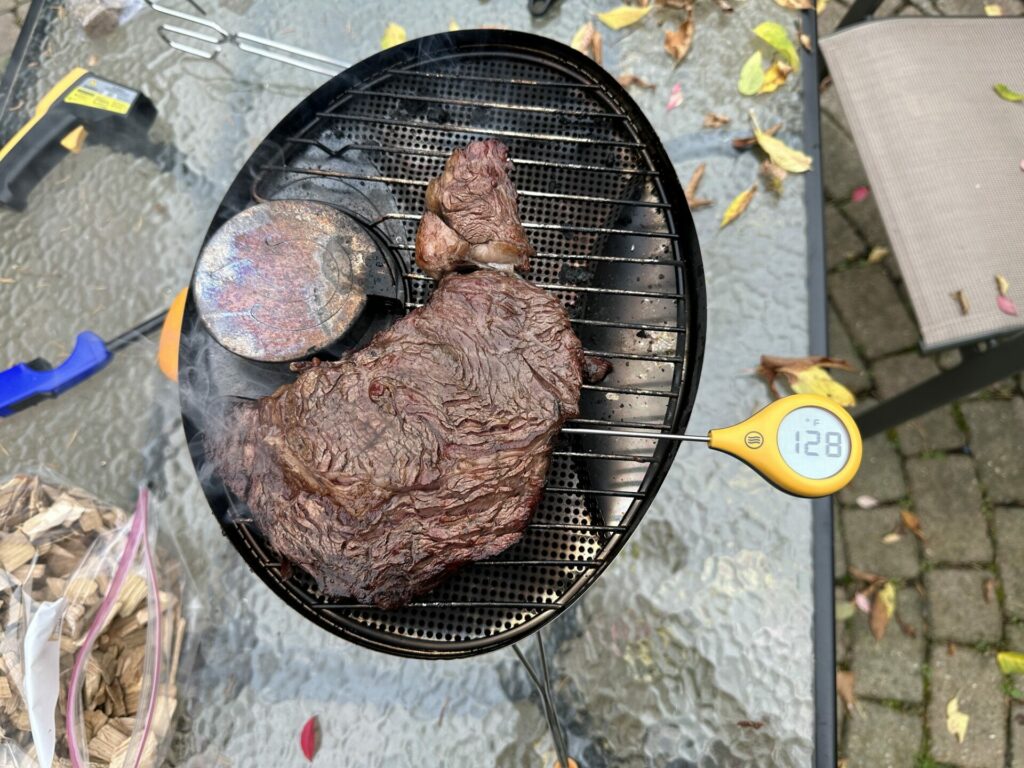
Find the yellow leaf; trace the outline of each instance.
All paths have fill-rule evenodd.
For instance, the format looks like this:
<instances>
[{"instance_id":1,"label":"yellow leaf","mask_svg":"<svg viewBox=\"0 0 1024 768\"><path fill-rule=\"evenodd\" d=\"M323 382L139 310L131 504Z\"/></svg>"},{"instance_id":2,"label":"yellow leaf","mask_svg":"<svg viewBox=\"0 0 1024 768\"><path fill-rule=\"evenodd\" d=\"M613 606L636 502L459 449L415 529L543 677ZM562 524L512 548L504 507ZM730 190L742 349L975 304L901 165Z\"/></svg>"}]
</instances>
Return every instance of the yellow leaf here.
<instances>
[{"instance_id":1,"label":"yellow leaf","mask_svg":"<svg viewBox=\"0 0 1024 768\"><path fill-rule=\"evenodd\" d=\"M816 14L821 15L827 6L828 0L817 0L816 5Z\"/></svg>"},{"instance_id":2,"label":"yellow leaf","mask_svg":"<svg viewBox=\"0 0 1024 768\"><path fill-rule=\"evenodd\" d=\"M997 284L997 288L1000 295L1007 296L1009 289L1009 284L1005 277L1001 275L996 275L995 278Z\"/></svg>"},{"instance_id":3,"label":"yellow leaf","mask_svg":"<svg viewBox=\"0 0 1024 768\"><path fill-rule=\"evenodd\" d=\"M607 12L596 14L603 24L614 30L618 30L636 23L650 12L653 6L643 7L645 8L621 5Z\"/></svg>"},{"instance_id":4,"label":"yellow leaf","mask_svg":"<svg viewBox=\"0 0 1024 768\"><path fill-rule=\"evenodd\" d=\"M448 26L448 31L452 32L461 30L461 28L455 19L451 19Z\"/></svg>"},{"instance_id":5,"label":"yellow leaf","mask_svg":"<svg viewBox=\"0 0 1024 768\"><path fill-rule=\"evenodd\" d=\"M984 7L984 11L986 16L1003 16L1003 10L1001 6L997 4L993 3L991 4L986 4Z\"/></svg>"},{"instance_id":6,"label":"yellow leaf","mask_svg":"<svg viewBox=\"0 0 1024 768\"><path fill-rule=\"evenodd\" d=\"M584 52L590 47L591 42L595 29L593 22L588 21L579 28L573 36L570 42L570 46L577 51Z\"/></svg>"},{"instance_id":7,"label":"yellow leaf","mask_svg":"<svg viewBox=\"0 0 1024 768\"><path fill-rule=\"evenodd\" d=\"M887 616L890 618L894 615L896 602L896 593L895 588L891 582L887 582L880 591L878 595L877 599L881 600Z\"/></svg>"},{"instance_id":8,"label":"yellow leaf","mask_svg":"<svg viewBox=\"0 0 1024 768\"><path fill-rule=\"evenodd\" d=\"M783 56L795 71L799 71L799 57L793 42L790 38L786 29L780 24L773 22L763 22L753 30L754 34L766 42Z\"/></svg>"},{"instance_id":9,"label":"yellow leaf","mask_svg":"<svg viewBox=\"0 0 1024 768\"><path fill-rule=\"evenodd\" d=\"M809 0L774 0L777 4L784 8L792 10L809 10L814 7Z\"/></svg>"},{"instance_id":10,"label":"yellow leaf","mask_svg":"<svg viewBox=\"0 0 1024 768\"><path fill-rule=\"evenodd\" d=\"M750 115L754 126L755 138L758 144L776 165L791 173L804 173L810 169L813 160L807 155L787 146L784 142L769 135L761 130L752 111Z\"/></svg>"},{"instance_id":11,"label":"yellow leaf","mask_svg":"<svg viewBox=\"0 0 1024 768\"><path fill-rule=\"evenodd\" d=\"M773 92L786 82L788 75L792 72L792 68L785 63L776 61L772 65L765 73L763 82L761 87L758 91L759 94Z\"/></svg>"},{"instance_id":12,"label":"yellow leaf","mask_svg":"<svg viewBox=\"0 0 1024 768\"><path fill-rule=\"evenodd\" d=\"M960 711L959 707L958 696L955 696L948 702L946 711L947 715L947 720L946 724L948 732L956 737L959 743L963 743L969 723L970 716Z\"/></svg>"},{"instance_id":13,"label":"yellow leaf","mask_svg":"<svg viewBox=\"0 0 1024 768\"><path fill-rule=\"evenodd\" d=\"M387 49L405 42L407 38L406 30L401 26L393 22L388 22L387 26L384 32L380 42L382 49Z\"/></svg>"},{"instance_id":14,"label":"yellow leaf","mask_svg":"<svg viewBox=\"0 0 1024 768\"><path fill-rule=\"evenodd\" d=\"M734 221L747 209L757 190L757 185L755 183L735 197L724 212L719 228L723 228Z\"/></svg>"},{"instance_id":15,"label":"yellow leaf","mask_svg":"<svg viewBox=\"0 0 1024 768\"><path fill-rule=\"evenodd\" d=\"M758 93L765 79L765 74L762 68L763 57L760 51L756 51L747 59L742 68L738 84L738 90L742 95L751 96Z\"/></svg>"},{"instance_id":16,"label":"yellow leaf","mask_svg":"<svg viewBox=\"0 0 1024 768\"><path fill-rule=\"evenodd\" d=\"M890 253L889 249L883 246L875 246L870 251L867 258L868 263L874 264L880 262L886 258Z\"/></svg>"},{"instance_id":17,"label":"yellow leaf","mask_svg":"<svg viewBox=\"0 0 1024 768\"><path fill-rule=\"evenodd\" d=\"M1003 674L1024 674L1024 653L1010 652L1001 652L997 654L997 661L1000 669Z\"/></svg>"},{"instance_id":18,"label":"yellow leaf","mask_svg":"<svg viewBox=\"0 0 1024 768\"><path fill-rule=\"evenodd\" d=\"M833 379L825 369L819 366L811 366L796 374L794 379L791 383L792 390L797 393L806 393L823 395L845 407L852 407L857 403L853 394L844 386Z\"/></svg>"}]
</instances>

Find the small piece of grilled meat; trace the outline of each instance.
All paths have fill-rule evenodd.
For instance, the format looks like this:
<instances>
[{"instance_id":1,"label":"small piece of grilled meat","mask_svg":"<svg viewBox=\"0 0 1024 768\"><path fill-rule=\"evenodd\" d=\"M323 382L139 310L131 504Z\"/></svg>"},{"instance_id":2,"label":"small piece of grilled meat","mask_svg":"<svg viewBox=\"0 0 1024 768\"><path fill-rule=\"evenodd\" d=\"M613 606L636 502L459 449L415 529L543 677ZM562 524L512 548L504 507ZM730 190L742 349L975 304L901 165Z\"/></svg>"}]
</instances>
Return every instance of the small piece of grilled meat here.
<instances>
[{"instance_id":1,"label":"small piece of grilled meat","mask_svg":"<svg viewBox=\"0 0 1024 768\"><path fill-rule=\"evenodd\" d=\"M529 259L536 254L522 228L517 205L517 192L509 176L513 168L505 145L495 140L471 142L465 149L456 149L446 162L443 173L428 184L425 197L426 207L416 238L416 261L426 274L436 278L448 272L476 265L505 265L521 272L529 271Z\"/></svg>"}]
</instances>

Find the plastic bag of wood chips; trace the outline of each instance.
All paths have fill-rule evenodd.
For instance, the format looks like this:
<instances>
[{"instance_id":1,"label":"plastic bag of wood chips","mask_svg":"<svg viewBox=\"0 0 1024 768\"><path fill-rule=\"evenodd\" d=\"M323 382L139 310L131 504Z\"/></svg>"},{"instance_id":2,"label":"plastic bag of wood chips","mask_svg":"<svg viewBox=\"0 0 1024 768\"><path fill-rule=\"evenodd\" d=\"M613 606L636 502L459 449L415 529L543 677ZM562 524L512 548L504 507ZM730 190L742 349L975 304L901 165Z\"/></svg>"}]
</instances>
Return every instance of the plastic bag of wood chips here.
<instances>
[{"instance_id":1,"label":"plastic bag of wood chips","mask_svg":"<svg viewBox=\"0 0 1024 768\"><path fill-rule=\"evenodd\" d=\"M188 670L186 633L198 607L191 582L172 537L157 530L146 490L142 489L133 515L94 499L85 492L36 475L20 474L0 483L0 725L0 767L133 768L159 765L171 734L178 687Z\"/></svg>"}]
</instances>

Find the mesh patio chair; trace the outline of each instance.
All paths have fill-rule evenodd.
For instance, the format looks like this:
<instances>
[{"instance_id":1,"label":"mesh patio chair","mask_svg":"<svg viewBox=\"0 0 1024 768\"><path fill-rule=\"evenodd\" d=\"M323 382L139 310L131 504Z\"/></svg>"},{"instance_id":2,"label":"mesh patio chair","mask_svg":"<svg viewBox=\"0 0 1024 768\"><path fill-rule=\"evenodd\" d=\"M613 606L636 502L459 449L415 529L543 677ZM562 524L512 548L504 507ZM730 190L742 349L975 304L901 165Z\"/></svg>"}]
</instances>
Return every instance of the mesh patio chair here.
<instances>
[{"instance_id":1,"label":"mesh patio chair","mask_svg":"<svg viewBox=\"0 0 1024 768\"><path fill-rule=\"evenodd\" d=\"M917 319L923 353L959 347L962 363L862 413L856 420L866 438L1024 370L1024 316L1010 316L997 308L996 274L1007 278L1022 314L1024 305L1024 104L1002 100L992 87L999 82L1024 91L1024 18L902 17L859 23L876 10L881 0L857 0L835 32L819 42L868 177ZM956 296L958 290L969 300L969 310L965 314Z\"/></svg>"}]
</instances>

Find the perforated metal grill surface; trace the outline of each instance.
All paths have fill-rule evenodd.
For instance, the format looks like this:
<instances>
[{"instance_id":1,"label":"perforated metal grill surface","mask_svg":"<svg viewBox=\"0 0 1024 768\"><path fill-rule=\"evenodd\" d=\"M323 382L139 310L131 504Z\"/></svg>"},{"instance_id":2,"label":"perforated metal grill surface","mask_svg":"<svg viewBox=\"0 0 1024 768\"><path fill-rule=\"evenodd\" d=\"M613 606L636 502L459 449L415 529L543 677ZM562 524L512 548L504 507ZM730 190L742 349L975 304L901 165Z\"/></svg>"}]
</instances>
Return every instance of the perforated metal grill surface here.
<instances>
[{"instance_id":1,"label":"perforated metal grill surface","mask_svg":"<svg viewBox=\"0 0 1024 768\"><path fill-rule=\"evenodd\" d=\"M429 296L433 283L414 266L412 247L428 181L439 173L452 150L476 139L495 137L509 146L524 226L538 253L527 279L556 294L566 307L586 351L611 359L615 369L602 383L583 387L579 425L648 430L651 435L683 429L693 399L703 340L703 278L692 224L679 184L649 124L621 88L589 60L557 43L525 34L472 31L426 38L371 57L324 86L283 122L256 153L227 196L213 227L259 199L302 197L334 204L364 217L397 254L404 274L406 307L420 306ZM242 505L228 498L214 477L204 484L227 534L259 575L295 608L339 635L389 652L425 656L464 656L510 643L554 617L589 585L633 532L676 452L669 441L562 435L553 456L545 493L522 540L499 557L465 567L438 588L403 609L387 611L341 602L319 594L308 574L277 561ZM194 455L202 477L201 429L185 415ZM201 365L200 376L235 380ZM202 332L190 306L186 327Z\"/></svg>"}]
</instances>

